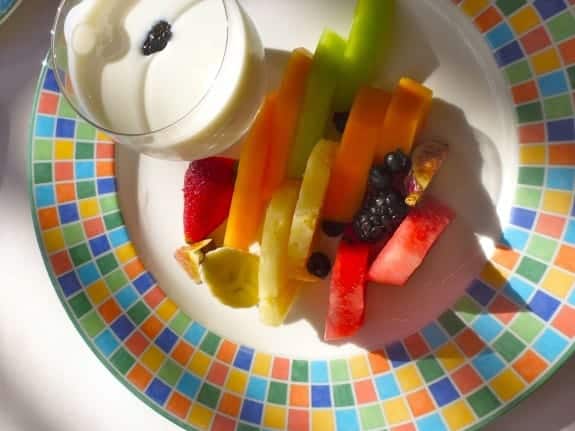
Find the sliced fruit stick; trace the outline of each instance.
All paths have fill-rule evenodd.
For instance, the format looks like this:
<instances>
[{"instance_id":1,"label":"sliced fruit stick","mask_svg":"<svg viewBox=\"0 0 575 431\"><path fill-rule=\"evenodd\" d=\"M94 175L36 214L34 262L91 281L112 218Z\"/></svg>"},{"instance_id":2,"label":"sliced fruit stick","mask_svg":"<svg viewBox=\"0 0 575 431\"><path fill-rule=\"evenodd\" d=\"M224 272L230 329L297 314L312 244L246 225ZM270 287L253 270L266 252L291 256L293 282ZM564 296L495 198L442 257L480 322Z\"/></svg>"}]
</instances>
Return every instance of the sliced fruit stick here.
<instances>
[{"instance_id":1,"label":"sliced fruit stick","mask_svg":"<svg viewBox=\"0 0 575 431\"><path fill-rule=\"evenodd\" d=\"M263 196L266 201L270 200L273 194L281 185L285 179L289 154L293 144L297 125L313 61L313 55L303 47L293 51L287 66L278 94L276 112L276 116L279 120L275 123L275 140L269 151L263 183Z\"/></svg>"},{"instance_id":2,"label":"sliced fruit stick","mask_svg":"<svg viewBox=\"0 0 575 431\"><path fill-rule=\"evenodd\" d=\"M314 55L313 63L307 84L305 95L296 131L294 144L291 150L288 165L288 176L293 179L299 179L303 176L307 161L314 147L322 137L332 113L332 106L334 94L343 64L343 60L346 43L340 36L329 30L325 30Z\"/></svg>"},{"instance_id":3,"label":"sliced fruit stick","mask_svg":"<svg viewBox=\"0 0 575 431\"><path fill-rule=\"evenodd\" d=\"M433 96L433 92L428 88L409 78L402 78L394 91L387 114L383 123L382 132L382 139L378 146L376 153L376 162L381 164L388 153L399 149L408 155L410 154L416 135L424 123L428 116Z\"/></svg>"},{"instance_id":4,"label":"sliced fruit stick","mask_svg":"<svg viewBox=\"0 0 575 431\"><path fill-rule=\"evenodd\" d=\"M393 36L395 13L395 0L358 0L350 34L345 54L344 70L342 74L342 78L338 83L335 99L335 110L341 112L348 111L352 105L354 98L361 87L372 82L379 66L384 62L389 50Z\"/></svg>"},{"instance_id":5,"label":"sliced fruit stick","mask_svg":"<svg viewBox=\"0 0 575 431\"><path fill-rule=\"evenodd\" d=\"M276 297L260 299L259 306L259 310L260 320L265 324L269 326L279 326L283 324L293 305L297 299L304 282L296 280L289 280L285 286L281 296Z\"/></svg>"},{"instance_id":6,"label":"sliced fruit stick","mask_svg":"<svg viewBox=\"0 0 575 431\"><path fill-rule=\"evenodd\" d=\"M270 304L279 303L291 295L288 283L289 275L288 252L288 245L292 221L298 197L300 185L299 181L288 181L275 193L267 210L262 234L259 276L259 299L264 308L260 310L260 319L264 324L275 325L281 324L282 319L280 314L274 316L266 307Z\"/></svg>"},{"instance_id":7,"label":"sliced fruit stick","mask_svg":"<svg viewBox=\"0 0 575 431\"><path fill-rule=\"evenodd\" d=\"M296 207L290 234L288 252L292 278L306 279L306 263L311 251L314 238L324 203L332 166L337 148L337 144L323 139L314 149L308 161Z\"/></svg>"},{"instance_id":8,"label":"sliced fruit stick","mask_svg":"<svg viewBox=\"0 0 575 431\"><path fill-rule=\"evenodd\" d=\"M407 217L402 223L376 259L369 270L369 279L375 283L399 286L403 286L422 263L425 257L445 229L455 218L454 212L437 200L427 196L419 205L412 209Z\"/></svg>"},{"instance_id":9,"label":"sliced fruit stick","mask_svg":"<svg viewBox=\"0 0 575 431\"><path fill-rule=\"evenodd\" d=\"M371 245L362 243L351 243L343 239L339 245L333 269L330 287L329 306L324 335L325 341L334 341L353 336L363 325L365 313L365 294L367 278L368 261Z\"/></svg>"},{"instance_id":10,"label":"sliced fruit stick","mask_svg":"<svg viewBox=\"0 0 575 431\"><path fill-rule=\"evenodd\" d=\"M258 240L260 228L265 212L265 202L262 197L263 175L269 150L274 143L275 114L277 95L274 93L268 96L246 139L241 155L238 170L224 242L226 247L247 251L252 244Z\"/></svg>"},{"instance_id":11,"label":"sliced fruit stick","mask_svg":"<svg viewBox=\"0 0 575 431\"><path fill-rule=\"evenodd\" d=\"M258 283L259 257L239 250L228 248L221 248L206 254L201 266L201 274L205 283L216 298L225 305L235 308L247 308L252 307L258 304Z\"/></svg>"},{"instance_id":12,"label":"sliced fruit stick","mask_svg":"<svg viewBox=\"0 0 575 431\"><path fill-rule=\"evenodd\" d=\"M333 166L331 178L325 201L323 213L324 218L331 221L346 223L350 222L361 206L367 185L369 175L376 149L381 140L381 127L388 109L390 96L382 90L364 86L360 91L353 106L336 159Z\"/></svg>"}]
</instances>

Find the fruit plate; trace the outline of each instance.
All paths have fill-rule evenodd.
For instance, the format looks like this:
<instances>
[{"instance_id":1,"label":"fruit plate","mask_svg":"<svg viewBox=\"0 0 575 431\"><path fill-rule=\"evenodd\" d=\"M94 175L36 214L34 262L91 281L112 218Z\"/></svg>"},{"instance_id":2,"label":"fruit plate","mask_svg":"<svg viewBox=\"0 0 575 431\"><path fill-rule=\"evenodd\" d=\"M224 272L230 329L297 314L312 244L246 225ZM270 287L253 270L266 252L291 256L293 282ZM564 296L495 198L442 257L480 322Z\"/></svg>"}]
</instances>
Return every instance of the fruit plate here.
<instances>
[{"instance_id":1,"label":"fruit plate","mask_svg":"<svg viewBox=\"0 0 575 431\"><path fill-rule=\"evenodd\" d=\"M427 133L449 137L454 151L434 190L456 210L461 221L436 247L412 284L401 291L370 287L366 328L347 344L330 344L320 341L327 294L321 286L305 293L284 328L262 328L253 312L228 310L217 304L203 288L191 284L173 259L173 252L183 241L181 188L186 165L136 157L78 118L60 93L52 71L45 64L39 82L31 124L29 178L32 212L39 244L56 291L75 326L100 360L124 385L156 411L186 429L245 430L446 430L477 429L513 407L549 378L575 351L575 125L573 91L575 87L575 20L571 1L401 0L398 7L399 30L388 66L377 83L384 87L406 74L425 82L436 92ZM275 2L251 0L243 2L260 28L266 45L271 86L285 62L285 52L300 45L312 49L324 25L345 34L354 5L354 1ZM297 21L298 32L290 31Z\"/></svg>"},{"instance_id":2,"label":"fruit plate","mask_svg":"<svg viewBox=\"0 0 575 431\"><path fill-rule=\"evenodd\" d=\"M0 0L0 24L2 24L11 15L20 4L23 0Z\"/></svg>"}]
</instances>

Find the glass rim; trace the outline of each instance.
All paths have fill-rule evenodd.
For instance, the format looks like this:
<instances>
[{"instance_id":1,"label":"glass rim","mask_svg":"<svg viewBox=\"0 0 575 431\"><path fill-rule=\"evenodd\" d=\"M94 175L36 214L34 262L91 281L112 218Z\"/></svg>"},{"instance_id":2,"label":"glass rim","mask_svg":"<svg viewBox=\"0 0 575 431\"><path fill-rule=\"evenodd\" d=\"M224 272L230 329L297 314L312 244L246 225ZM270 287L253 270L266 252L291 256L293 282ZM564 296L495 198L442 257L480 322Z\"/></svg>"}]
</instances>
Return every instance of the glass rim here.
<instances>
[{"instance_id":1,"label":"glass rim","mask_svg":"<svg viewBox=\"0 0 575 431\"><path fill-rule=\"evenodd\" d=\"M57 58L56 49L56 38L57 28L63 18L62 13L65 4L72 0L61 0L50 31L51 37L49 59L49 66L53 69L56 82L63 96L68 103L81 118L89 124L97 129L113 136L122 137L141 137L152 136L167 130L177 125L198 109L213 91L216 82L220 76L224 64L229 54L230 43L231 41L230 34L231 18L228 1L239 6L238 0L198 0L201 1L218 1L223 4L226 20L226 39L224 52L222 56L217 70L212 81L206 91L193 107L184 114L169 124L160 128L140 133L127 133L112 130L87 117L72 99L69 94L56 63Z\"/></svg>"}]
</instances>

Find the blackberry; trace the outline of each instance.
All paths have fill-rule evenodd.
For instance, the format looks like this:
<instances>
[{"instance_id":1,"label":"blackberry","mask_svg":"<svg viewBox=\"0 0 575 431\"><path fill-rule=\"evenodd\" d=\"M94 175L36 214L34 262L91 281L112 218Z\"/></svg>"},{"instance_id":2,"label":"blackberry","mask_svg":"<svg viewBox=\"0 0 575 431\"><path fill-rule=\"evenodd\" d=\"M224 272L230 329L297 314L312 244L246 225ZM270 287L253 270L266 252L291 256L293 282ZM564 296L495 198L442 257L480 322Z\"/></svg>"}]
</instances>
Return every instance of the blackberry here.
<instances>
[{"instance_id":1,"label":"blackberry","mask_svg":"<svg viewBox=\"0 0 575 431\"><path fill-rule=\"evenodd\" d=\"M155 24L148 34L144 43L142 47L142 53L146 56L148 56L161 51L165 49L168 43L171 39L173 35L171 30L171 26L167 21L161 21Z\"/></svg>"}]
</instances>

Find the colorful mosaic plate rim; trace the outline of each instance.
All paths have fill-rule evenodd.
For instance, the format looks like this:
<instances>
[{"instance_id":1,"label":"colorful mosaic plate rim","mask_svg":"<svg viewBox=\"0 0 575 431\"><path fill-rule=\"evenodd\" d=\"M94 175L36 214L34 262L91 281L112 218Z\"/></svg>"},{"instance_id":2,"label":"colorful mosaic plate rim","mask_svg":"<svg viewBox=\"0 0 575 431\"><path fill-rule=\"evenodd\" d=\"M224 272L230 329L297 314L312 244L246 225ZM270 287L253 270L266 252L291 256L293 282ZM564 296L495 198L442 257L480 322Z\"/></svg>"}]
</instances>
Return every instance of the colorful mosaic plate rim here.
<instances>
[{"instance_id":1,"label":"colorful mosaic plate rim","mask_svg":"<svg viewBox=\"0 0 575 431\"><path fill-rule=\"evenodd\" d=\"M144 268L130 240L117 202L113 142L78 119L60 96L52 71L45 67L38 85L30 136L30 191L34 223L43 256L57 292L69 316L90 347L112 373L136 395L167 418L188 429L247 430L255 429L326 430L334 429L449 430L478 428L516 405L550 377L575 351L575 266L575 123L572 92L575 88L575 20L571 1L561 0L453 0L484 35L508 81L516 107L520 140L520 173L516 200L504 238L511 250L499 250L461 300L423 330L377 352L331 361L308 361L276 357L224 339L182 313Z\"/></svg>"}]
</instances>

